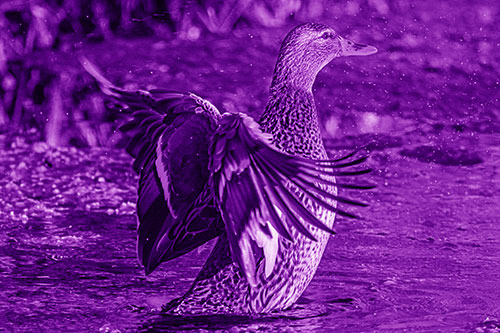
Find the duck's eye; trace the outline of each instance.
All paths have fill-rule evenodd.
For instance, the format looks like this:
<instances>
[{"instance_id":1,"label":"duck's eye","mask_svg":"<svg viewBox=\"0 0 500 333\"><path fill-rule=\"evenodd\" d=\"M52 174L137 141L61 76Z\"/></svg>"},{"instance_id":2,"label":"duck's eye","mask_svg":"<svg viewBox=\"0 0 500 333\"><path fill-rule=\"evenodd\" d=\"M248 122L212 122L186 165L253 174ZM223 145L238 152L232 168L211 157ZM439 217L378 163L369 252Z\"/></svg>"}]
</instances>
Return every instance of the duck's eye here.
<instances>
[{"instance_id":1,"label":"duck's eye","mask_svg":"<svg viewBox=\"0 0 500 333\"><path fill-rule=\"evenodd\" d=\"M324 32L320 37L320 38L325 39L325 40L333 37L333 33L329 32Z\"/></svg>"}]
</instances>

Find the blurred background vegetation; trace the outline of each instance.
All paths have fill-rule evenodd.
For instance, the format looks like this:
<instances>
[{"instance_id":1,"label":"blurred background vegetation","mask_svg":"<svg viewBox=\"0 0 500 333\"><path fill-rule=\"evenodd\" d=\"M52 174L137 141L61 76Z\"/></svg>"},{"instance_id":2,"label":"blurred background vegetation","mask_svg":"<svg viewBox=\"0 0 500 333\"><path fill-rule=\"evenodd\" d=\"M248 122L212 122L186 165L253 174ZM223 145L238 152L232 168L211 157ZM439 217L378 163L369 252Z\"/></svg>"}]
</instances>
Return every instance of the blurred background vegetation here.
<instances>
[{"instance_id":1,"label":"blurred background vegetation","mask_svg":"<svg viewBox=\"0 0 500 333\"><path fill-rule=\"evenodd\" d=\"M262 1L240 0L225 1L195 0L35 0L15 0L0 3L0 73L1 77L0 98L0 129L7 130L33 128L32 133L39 131L43 139L51 145L65 145L70 144L94 146L105 144L112 128L106 117L104 105L99 95L93 95L87 100L82 98L85 87L89 84L88 77L78 75L79 69L60 72L33 58L41 55L36 51L45 50L73 53L84 42L109 40L116 36L133 37L144 35L155 35L165 39L181 39L195 41L207 34L228 34L240 26L281 26L293 16L309 19L321 15L325 0ZM43 53L43 57L50 57L49 53Z\"/></svg>"},{"instance_id":2,"label":"blurred background vegetation","mask_svg":"<svg viewBox=\"0 0 500 333\"><path fill-rule=\"evenodd\" d=\"M55 146L68 144L90 146L106 145L114 126L110 121L113 115L106 114L102 98L98 93L89 97L84 91L90 83L78 68L60 72L35 57L51 57L49 53L36 53L41 50L58 51L72 53L83 43L108 40L117 36L126 37L135 37L143 35L154 35L166 39L180 39L194 41L211 34L226 35L238 29L281 26L291 21L306 21L320 18L329 4L327 0L273 0L269 1L235 0L224 1L202 0L14 0L0 3L0 74L1 78L0 97L0 126L3 130L26 129L30 128L32 133L40 133L41 139ZM351 1L351 7L370 6L383 13L389 10L386 0L369 0L365 1Z\"/></svg>"},{"instance_id":3,"label":"blurred background vegetation","mask_svg":"<svg viewBox=\"0 0 500 333\"><path fill-rule=\"evenodd\" d=\"M76 54L94 42L108 42L119 38L127 40L149 36L171 43L177 41L195 42L228 36L241 37L243 32L254 31L292 25L306 21L322 20L325 16L340 21L339 25L349 22L349 18L360 17L368 27L370 22L387 22L388 17L404 17L410 26L416 18L413 4L408 0L362 0L340 1L316 0L231 0L227 1L199 0L14 0L0 2L0 131L5 133L11 131L23 131L50 145L99 146L114 145L115 141L108 139L114 134L116 113L111 112L103 97L92 88L92 81L77 64ZM493 23L495 12L489 11L486 5L481 12L476 13L465 19L473 21L479 17L486 24ZM418 48L422 42L414 33L398 37L402 44ZM385 37L380 31L372 38L382 41ZM426 64L430 71L442 64ZM152 48L165 48L163 44L156 43ZM422 26L426 24L425 17L419 17ZM398 41L391 46L397 51ZM487 50L482 57L490 57ZM485 59L484 63L490 63L492 59Z\"/></svg>"}]
</instances>

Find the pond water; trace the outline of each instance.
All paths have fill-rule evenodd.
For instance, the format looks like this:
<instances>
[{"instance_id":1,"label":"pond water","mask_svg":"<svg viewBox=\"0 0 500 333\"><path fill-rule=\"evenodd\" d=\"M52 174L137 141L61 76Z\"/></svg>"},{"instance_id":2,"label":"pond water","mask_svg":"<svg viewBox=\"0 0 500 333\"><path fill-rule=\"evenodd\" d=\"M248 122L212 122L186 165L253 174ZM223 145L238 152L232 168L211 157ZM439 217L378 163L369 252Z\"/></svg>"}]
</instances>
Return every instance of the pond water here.
<instances>
[{"instance_id":1,"label":"pond water","mask_svg":"<svg viewBox=\"0 0 500 333\"><path fill-rule=\"evenodd\" d=\"M0 330L26 332L55 331L85 331L118 332L158 330L285 331L399 332L404 331L445 332L500 332L500 112L498 101L498 54L478 52L481 37L470 26L470 18L448 35L443 26L451 22L438 18L441 12L428 11L422 21L398 32L398 19L393 22L389 32L375 23L373 35L361 32L357 40L375 44L381 52L373 57L339 60L320 73L314 89L328 151L333 155L365 144L373 172L364 179L377 185L376 190L349 194L371 205L354 212L362 217L356 221L338 217L335 227L336 234L330 241L315 278L292 310L257 317L237 316L173 317L160 314L160 305L186 292L214 243L162 265L147 278L136 259L136 228L135 207L137 178L131 169L131 160L123 150L110 148L51 148L35 139L38 133L0 133ZM156 39L120 40L85 46L83 51L97 62L113 80L131 87L153 85L193 90L229 111L244 111L255 116L262 110L283 28L256 36L251 34L223 39L208 39L201 43L160 41ZM64 54L54 54L39 59L60 70L78 65ZM481 42L494 45L499 38L487 21L481 33L490 34ZM470 45L465 46L455 38L467 29ZM421 26L439 27L432 31ZM348 21L352 30L357 24ZM385 41L383 33L392 37Z\"/></svg>"},{"instance_id":2,"label":"pond water","mask_svg":"<svg viewBox=\"0 0 500 333\"><path fill-rule=\"evenodd\" d=\"M96 331L109 332L146 330L152 328L168 330L212 329L275 330L335 329L354 332L367 331L498 331L500 324L500 260L499 187L500 134L478 134L473 136L475 150L483 161L470 166L454 166L423 162L400 153L419 150L408 146L374 145L369 162L376 171L366 178L378 185L375 191L359 193L359 198L371 204L357 213L363 217L358 220L338 218L335 229L337 233L330 241L315 278L294 309L282 313L258 317L220 316L198 317L170 317L159 314L160 305L187 290L209 251L211 244L186 256L164 264L150 276L145 276L135 257L135 222L134 209L136 177L130 169L130 159L123 151L115 149L51 149L41 143L31 144L19 136L13 140L2 137L13 148L2 152L0 171L5 176L1 179L0 290L0 327L10 331Z\"/></svg>"}]
</instances>

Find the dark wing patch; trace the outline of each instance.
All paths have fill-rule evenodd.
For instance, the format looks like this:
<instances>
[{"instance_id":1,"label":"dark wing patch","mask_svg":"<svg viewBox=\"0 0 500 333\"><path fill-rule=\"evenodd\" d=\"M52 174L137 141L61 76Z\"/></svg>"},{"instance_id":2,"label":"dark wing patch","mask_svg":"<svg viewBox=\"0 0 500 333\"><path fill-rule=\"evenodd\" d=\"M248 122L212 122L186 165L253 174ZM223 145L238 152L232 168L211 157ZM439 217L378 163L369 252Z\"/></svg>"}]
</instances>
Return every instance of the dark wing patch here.
<instances>
[{"instance_id":1,"label":"dark wing patch","mask_svg":"<svg viewBox=\"0 0 500 333\"><path fill-rule=\"evenodd\" d=\"M216 128L220 113L211 103L193 94L168 90L155 89L148 91L129 92L117 87L104 77L94 65L84 57L79 57L81 64L95 79L102 91L118 103L125 114L132 118L120 128L130 139L126 150L135 158L133 165L134 169L140 176L138 192L137 212L139 221L138 230L138 257L148 273L163 261L171 259L187 252L224 232L220 216L214 206L213 192L208 185L208 146Z\"/></svg>"},{"instance_id":2,"label":"dark wing patch","mask_svg":"<svg viewBox=\"0 0 500 333\"><path fill-rule=\"evenodd\" d=\"M134 169L140 173L140 181L138 205L139 224L138 231L138 255L147 272L151 271L160 263L188 252L220 234L223 230L222 223L214 205L212 192L207 185L209 177L208 162L208 146L216 127L217 120L209 112L205 112L202 105L189 94L173 93L162 93L165 98L152 102L151 110L140 110L133 113L133 126L127 123L123 130L130 130L134 133L127 150L135 157Z\"/></svg>"},{"instance_id":3,"label":"dark wing patch","mask_svg":"<svg viewBox=\"0 0 500 333\"><path fill-rule=\"evenodd\" d=\"M169 93L168 97L151 104L153 109L134 112L132 121L137 125L132 127L134 134L127 150L135 157L134 167L140 174L140 180L138 206L139 225L138 230L138 253L140 261L145 266L147 274L159 264L188 252L223 232L222 221L214 206L213 194L208 185L209 174L208 165L208 146L215 129L217 119L212 118L208 112L204 112L200 105L187 94Z\"/></svg>"},{"instance_id":4,"label":"dark wing patch","mask_svg":"<svg viewBox=\"0 0 500 333\"><path fill-rule=\"evenodd\" d=\"M291 184L317 205L331 212L353 217L354 215L339 209L329 202L333 201L364 206L364 204L325 191L326 185L337 186L330 176L337 176L363 174L370 170L346 172L337 169L363 163L363 158L349 162L337 163L345 159L335 161L309 160L301 157L288 155L279 151L271 145L269 136L260 131L257 123L244 114L225 114L219 122L219 127L214 137L210 151L211 155L210 167L213 174L215 198L223 219L234 259L239 265L251 286L256 286L255 273L256 269L254 247L261 247L265 258L265 275L271 274L278 249L278 235L293 242L290 232L292 227L310 239L316 240L304 223L306 223L330 233L335 233L321 221L314 212L310 211L290 188ZM357 185L346 184L349 188Z\"/></svg>"}]
</instances>

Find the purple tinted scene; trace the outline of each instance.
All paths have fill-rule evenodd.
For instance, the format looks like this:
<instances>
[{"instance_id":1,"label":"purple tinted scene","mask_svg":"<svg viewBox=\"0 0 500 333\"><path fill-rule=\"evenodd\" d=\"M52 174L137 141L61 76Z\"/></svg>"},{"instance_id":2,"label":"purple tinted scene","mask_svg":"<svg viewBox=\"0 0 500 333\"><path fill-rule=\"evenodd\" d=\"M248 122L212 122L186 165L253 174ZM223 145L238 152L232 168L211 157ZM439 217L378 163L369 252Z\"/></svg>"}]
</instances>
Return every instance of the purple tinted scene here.
<instances>
[{"instance_id":1,"label":"purple tinted scene","mask_svg":"<svg viewBox=\"0 0 500 333\"><path fill-rule=\"evenodd\" d=\"M270 1L160 0L19 0L0 3L0 332L272 331L367 332L500 332L500 6L499 1L320 0Z\"/></svg>"}]
</instances>

